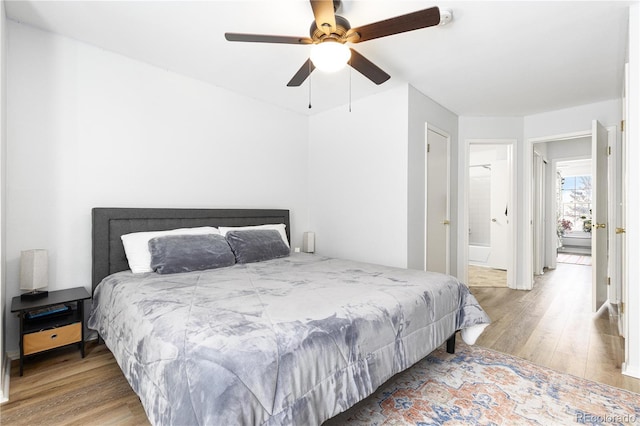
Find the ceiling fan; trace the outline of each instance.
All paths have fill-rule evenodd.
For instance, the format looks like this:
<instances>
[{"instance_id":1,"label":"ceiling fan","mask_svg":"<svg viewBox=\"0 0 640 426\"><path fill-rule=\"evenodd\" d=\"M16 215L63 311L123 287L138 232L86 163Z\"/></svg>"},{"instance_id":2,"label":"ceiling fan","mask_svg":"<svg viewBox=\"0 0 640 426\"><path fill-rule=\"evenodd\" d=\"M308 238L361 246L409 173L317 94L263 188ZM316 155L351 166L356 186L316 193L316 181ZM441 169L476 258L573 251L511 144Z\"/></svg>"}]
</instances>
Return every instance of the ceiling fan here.
<instances>
[{"instance_id":1,"label":"ceiling fan","mask_svg":"<svg viewBox=\"0 0 640 426\"><path fill-rule=\"evenodd\" d=\"M225 37L228 41L314 45L309 59L305 62L288 83L288 87L296 87L301 85L316 67L322 70L334 71L348 64L376 84L382 84L390 78L388 74L355 50L346 46L346 42L357 43L437 25L441 22L441 15L438 7L433 7L358 27L352 29L348 19L335 14L341 5L341 0L310 0L315 20L311 25L310 32L310 37L302 37L235 33L225 33ZM339 58L338 63L326 64L322 60L327 58L331 60ZM450 19L450 14L444 18Z\"/></svg>"}]
</instances>

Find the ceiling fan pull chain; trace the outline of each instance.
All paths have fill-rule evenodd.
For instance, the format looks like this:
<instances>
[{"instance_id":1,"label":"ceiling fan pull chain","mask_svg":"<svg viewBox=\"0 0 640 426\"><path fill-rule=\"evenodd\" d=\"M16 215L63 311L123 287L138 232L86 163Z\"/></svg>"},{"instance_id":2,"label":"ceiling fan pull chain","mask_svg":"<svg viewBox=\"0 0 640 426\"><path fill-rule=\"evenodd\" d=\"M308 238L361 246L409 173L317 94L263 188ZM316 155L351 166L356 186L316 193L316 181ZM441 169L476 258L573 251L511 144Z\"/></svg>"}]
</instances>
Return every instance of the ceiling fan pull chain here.
<instances>
[{"instance_id":1,"label":"ceiling fan pull chain","mask_svg":"<svg viewBox=\"0 0 640 426\"><path fill-rule=\"evenodd\" d=\"M352 68L350 65L349 70L349 112L351 112L351 108L352 92Z\"/></svg>"},{"instance_id":2,"label":"ceiling fan pull chain","mask_svg":"<svg viewBox=\"0 0 640 426\"><path fill-rule=\"evenodd\" d=\"M309 100L308 108L310 109L312 108L311 99L311 81L312 79L311 74L312 70L311 65L311 61L308 61L309 75L309 90L308 94Z\"/></svg>"}]
</instances>

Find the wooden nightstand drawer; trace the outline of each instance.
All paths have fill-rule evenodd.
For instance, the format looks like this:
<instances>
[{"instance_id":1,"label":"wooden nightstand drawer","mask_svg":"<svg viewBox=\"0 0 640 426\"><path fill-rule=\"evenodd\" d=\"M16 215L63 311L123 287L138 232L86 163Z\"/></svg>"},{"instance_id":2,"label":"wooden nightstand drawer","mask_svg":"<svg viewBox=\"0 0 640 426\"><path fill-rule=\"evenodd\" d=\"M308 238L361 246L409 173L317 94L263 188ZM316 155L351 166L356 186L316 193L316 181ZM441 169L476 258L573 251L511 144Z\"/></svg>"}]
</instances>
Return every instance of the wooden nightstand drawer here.
<instances>
[{"instance_id":1,"label":"wooden nightstand drawer","mask_svg":"<svg viewBox=\"0 0 640 426\"><path fill-rule=\"evenodd\" d=\"M33 333L25 334L23 340L24 355L27 355L58 347L82 341L82 323L79 322L65 326Z\"/></svg>"}]
</instances>

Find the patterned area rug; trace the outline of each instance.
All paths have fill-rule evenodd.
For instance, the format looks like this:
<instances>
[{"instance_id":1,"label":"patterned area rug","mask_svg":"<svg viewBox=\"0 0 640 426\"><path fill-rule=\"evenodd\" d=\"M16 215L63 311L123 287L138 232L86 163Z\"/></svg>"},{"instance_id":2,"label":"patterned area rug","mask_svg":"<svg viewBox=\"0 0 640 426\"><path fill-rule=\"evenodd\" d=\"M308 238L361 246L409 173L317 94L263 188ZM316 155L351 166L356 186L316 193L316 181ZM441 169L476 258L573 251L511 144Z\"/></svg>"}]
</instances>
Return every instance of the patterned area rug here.
<instances>
[{"instance_id":1,"label":"patterned area rug","mask_svg":"<svg viewBox=\"0 0 640 426\"><path fill-rule=\"evenodd\" d=\"M371 396L342 414L328 421L324 425L414 425L418 426L435 425L559 425L582 424L597 425L640 424L640 395L627 391L551 370L512 356L477 347L471 347L458 343L455 354L447 354L444 348L440 348L408 370L395 376Z\"/></svg>"},{"instance_id":2,"label":"patterned area rug","mask_svg":"<svg viewBox=\"0 0 640 426\"><path fill-rule=\"evenodd\" d=\"M558 253L557 262L562 263L576 264L585 265L592 265L592 259L590 255L578 255L570 254Z\"/></svg>"}]
</instances>

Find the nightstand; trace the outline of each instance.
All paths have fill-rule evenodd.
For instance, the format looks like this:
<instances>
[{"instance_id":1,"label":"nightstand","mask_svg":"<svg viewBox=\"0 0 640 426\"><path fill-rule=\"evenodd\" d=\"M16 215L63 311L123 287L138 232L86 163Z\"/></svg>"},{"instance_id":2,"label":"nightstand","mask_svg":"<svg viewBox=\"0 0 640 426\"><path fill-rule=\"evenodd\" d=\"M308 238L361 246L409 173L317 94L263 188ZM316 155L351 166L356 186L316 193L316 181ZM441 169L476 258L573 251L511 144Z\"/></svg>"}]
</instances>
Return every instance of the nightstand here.
<instances>
[{"instance_id":1,"label":"nightstand","mask_svg":"<svg viewBox=\"0 0 640 426\"><path fill-rule=\"evenodd\" d=\"M84 287L78 287L56 291L50 291L46 297L33 300L21 300L20 295L12 298L11 312L17 312L20 319L20 376L23 376L23 363L25 357L53 349L77 343L84 359L84 300L92 298ZM64 305L67 309L57 312L39 316L35 312L57 305Z\"/></svg>"}]
</instances>

